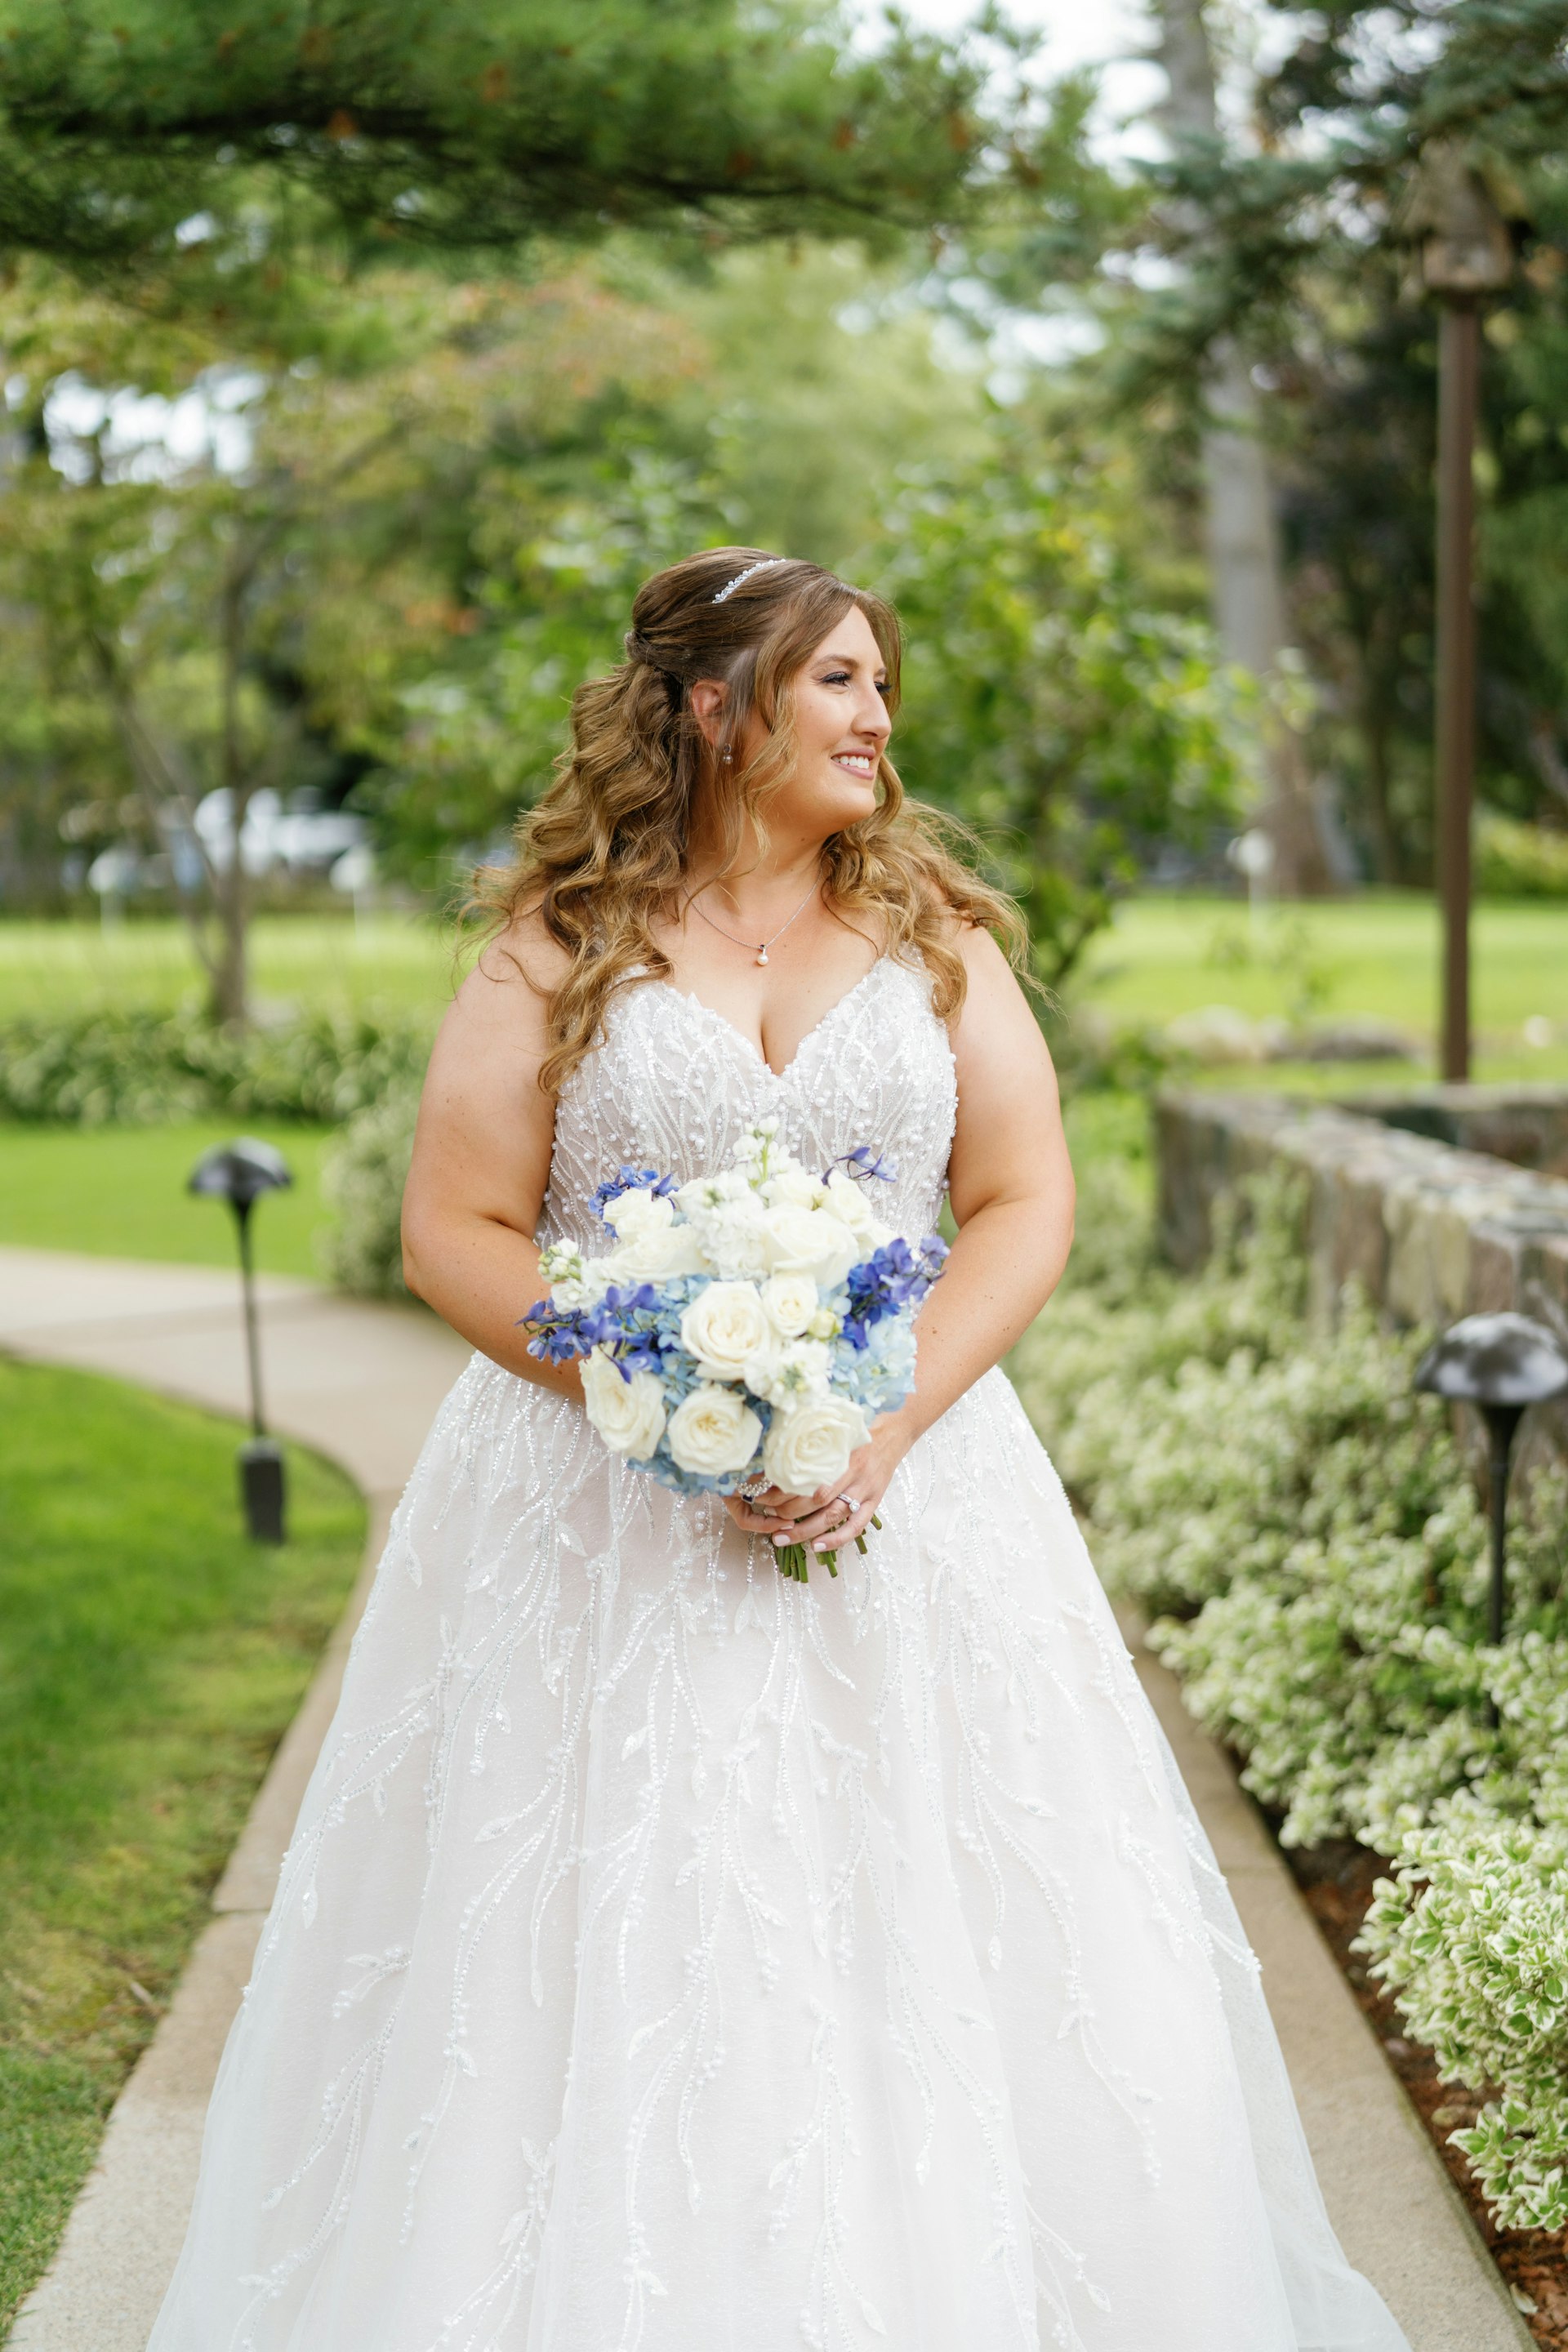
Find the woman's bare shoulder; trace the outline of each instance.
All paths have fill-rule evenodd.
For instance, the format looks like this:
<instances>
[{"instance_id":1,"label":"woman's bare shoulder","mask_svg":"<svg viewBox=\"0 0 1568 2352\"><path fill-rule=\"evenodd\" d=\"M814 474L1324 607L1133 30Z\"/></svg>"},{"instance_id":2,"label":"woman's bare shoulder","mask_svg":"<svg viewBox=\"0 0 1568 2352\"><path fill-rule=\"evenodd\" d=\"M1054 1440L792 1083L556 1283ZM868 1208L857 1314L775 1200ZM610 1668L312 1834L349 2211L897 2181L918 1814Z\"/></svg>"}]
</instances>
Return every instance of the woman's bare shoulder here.
<instances>
[{"instance_id":1,"label":"woman's bare shoulder","mask_svg":"<svg viewBox=\"0 0 1568 2352\"><path fill-rule=\"evenodd\" d=\"M462 1030L482 1029L497 1023L514 1034L520 1025L543 1034L550 1000L571 967L571 954L552 936L537 908L523 909L487 938L455 997L448 1022Z\"/></svg>"}]
</instances>

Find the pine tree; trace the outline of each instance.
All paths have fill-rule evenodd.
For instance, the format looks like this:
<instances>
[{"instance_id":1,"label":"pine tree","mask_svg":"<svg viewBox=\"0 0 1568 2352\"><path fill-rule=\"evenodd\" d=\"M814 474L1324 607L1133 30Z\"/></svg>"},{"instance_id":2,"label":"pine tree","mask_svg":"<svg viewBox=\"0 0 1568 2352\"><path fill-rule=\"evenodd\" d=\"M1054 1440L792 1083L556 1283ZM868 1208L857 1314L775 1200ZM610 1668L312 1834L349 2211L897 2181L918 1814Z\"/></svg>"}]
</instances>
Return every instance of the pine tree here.
<instances>
[{"instance_id":1,"label":"pine tree","mask_svg":"<svg viewBox=\"0 0 1568 2352\"><path fill-rule=\"evenodd\" d=\"M840 232L927 225L956 208L975 169L978 63L963 50L892 24L875 56L851 50L828 0L778 0L759 10L720 0L0 0L0 245L121 269L168 255L177 228L200 215L228 222L254 179L301 194L355 234L411 247L509 247L539 234L592 237L616 225Z\"/></svg>"}]
</instances>

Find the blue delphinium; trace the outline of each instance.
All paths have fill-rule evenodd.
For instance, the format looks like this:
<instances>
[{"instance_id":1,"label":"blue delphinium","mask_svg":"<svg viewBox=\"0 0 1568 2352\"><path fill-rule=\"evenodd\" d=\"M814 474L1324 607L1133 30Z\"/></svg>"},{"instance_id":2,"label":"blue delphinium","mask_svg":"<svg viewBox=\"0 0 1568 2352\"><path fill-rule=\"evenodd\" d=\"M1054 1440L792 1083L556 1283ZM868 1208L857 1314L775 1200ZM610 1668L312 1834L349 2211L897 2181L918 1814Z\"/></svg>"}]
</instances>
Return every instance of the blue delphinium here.
<instances>
[{"instance_id":1,"label":"blue delphinium","mask_svg":"<svg viewBox=\"0 0 1568 2352\"><path fill-rule=\"evenodd\" d=\"M895 1179L892 1164L866 1145L842 1153L815 1183L777 1139L777 1120L761 1119L736 1144L731 1167L686 1187L655 1169L622 1165L591 1192L592 1213L614 1239L605 1253L557 1242L544 1252L543 1275L554 1288L522 1318L532 1356L553 1366L585 1359L585 1405L606 1444L676 1492L734 1494L758 1476L793 1475L849 1455L874 1417L900 1404L915 1384L914 1315L947 1255L935 1235L912 1245L864 1209L856 1194ZM805 1577L805 1549L787 1545L777 1555L785 1575ZM734 1293L709 1308L697 1304L716 1281ZM867 1254L838 1274L857 1246Z\"/></svg>"},{"instance_id":2,"label":"blue delphinium","mask_svg":"<svg viewBox=\"0 0 1568 2352\"><path fill-rule=\"evenodd\" d=\"M659 1197L671 1196L678 1188L676 1177L668 1174L662 1175L652 1168L638 1170L623 1163L613 1178L604 1180L595 1190L591 1197L594 1213L603 1223L606 1207L626 1192L646 1189Z\"/></svg>"},{"instance_id":3,"label":"blue delphinium","mask_svg":"<svg viewBox=\"0 0 1568 2352\"><path fill-rule=\"evenodd\" d=\"M937 1235L928 1235L914 1248L900 1236L878 1248L868 1259L851 1268L846 1282L847 1302L843 1318L843 1335L852 1348L864 1349L872 1326L919 1304L939 1275L948 1253L946 1244Z\"/></svg>"}]
</instances>

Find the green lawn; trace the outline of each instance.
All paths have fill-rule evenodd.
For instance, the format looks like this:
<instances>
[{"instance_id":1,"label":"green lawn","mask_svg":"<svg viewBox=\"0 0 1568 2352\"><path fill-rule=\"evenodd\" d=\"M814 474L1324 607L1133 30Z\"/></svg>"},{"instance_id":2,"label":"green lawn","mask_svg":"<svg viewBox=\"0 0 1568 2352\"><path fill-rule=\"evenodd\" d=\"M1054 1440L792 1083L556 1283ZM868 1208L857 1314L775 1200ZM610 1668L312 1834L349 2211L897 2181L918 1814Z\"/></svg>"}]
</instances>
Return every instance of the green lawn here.
<instances>
[{"instance_id":1,"label":"green lawn","mask_svg":"<svg viewBox=\"0 0 1568 2352\"><path fill-rule=\"evenodd\" d=\"M1430 1047L1435 1032L1439 933L1435 908L1425 896L1381 894L1268 911L1253 928L1243 905L1218 898L1147 897L1122 905L1112 926L1093 943L1074 995L1120 1024L1158 1025L1182 1013L1218 1003L1232 1006L1254 1019L1372 1016L1394 1023ZM1568 1079L1568 902L1523 901L1478 906L1473 925L1474 1015L1479 1076ZM1526 1021L1552 1024L1556 1034L1544 1049L1525 1042ZM1384 1068L1382 1083L1398 1073Z\"/></svg>"},{"instance_id":2,"label":"green lawn","mask_svg":"<svg viewBox=\"0 0 1568 2352\"><path fill-rule=\"evenodd\" d=\"M322 1642L342 1608L363 1545L363 1507L343 1476L310 1454L290 1454L292 1541L280 1551L251 1546L238 1532L233 1425L88 1375L0 1361L0 2333L51 2255L119 2085L151 2032L207 1913L207 1899L273 1749L299 1704Z\"/></svg>"},{"instance_id":3,"label":"green lawn","mask_svg":"<svg viewBox=\"0 0 1568 2352\"><path fill-rule=\"evenodd\" d=\"M258 1006L272 1012L439 1009L451 994L454 973L450 929L432 919L388 913L367 917L357 926L350 916L260 916L251 931L253 986ZM201 982L184 928L174 919L125 920L110 931L86 921L0 920L0 1022L21 1015L48 1015L104 1005L134 1004L171 1007L202 998Z\"/></svg>"},{"instance_id":4,"label":"green lawn","mask_svg":"<svg viewBox=\"0 0 1568 2352\"><path fill-rule=\"evenodd\" d=\"M232 1119L154 1129L72 1129L0 1125L0 1244L76 1250L92 1254L231 1265L237 1262L232 1217L224 1203L188 1195L184 1183L198 1157L213 1142L231 1139L242 1124ZM293 1189L264 1198L254 1213L252 1228L258 1266L272 1273L320 1276L313 1238L325 1215L320 1187L321 1166L335 1138L331 1129L247 1123L245 1130L272 1142L282 1151L296 1178Z\"/></svg>"}]
</instances>

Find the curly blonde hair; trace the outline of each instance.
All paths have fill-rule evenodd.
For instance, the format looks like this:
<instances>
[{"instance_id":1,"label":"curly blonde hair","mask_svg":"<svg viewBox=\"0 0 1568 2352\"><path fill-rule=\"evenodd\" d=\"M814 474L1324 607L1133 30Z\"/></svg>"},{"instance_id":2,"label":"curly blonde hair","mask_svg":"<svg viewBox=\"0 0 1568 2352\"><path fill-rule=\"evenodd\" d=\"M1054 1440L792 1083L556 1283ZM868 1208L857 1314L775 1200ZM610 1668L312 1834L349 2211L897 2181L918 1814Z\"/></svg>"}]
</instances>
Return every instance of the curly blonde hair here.
<instances>
[{"instance_id":1,"label":"curly blonde hair","mask_svg":"<svg viewBox=\"0 0 1568 2352\"><path fill-rule=\"evenodd\" d=\"M654 575L637 593L622 664L576 689L570 709L570 740L545 795L518 820L516 863L477 876L473 904L494 918L495 937L522 915L537 917L571 961L550 999L542 1087L553 1095L595 1044L612 992L633 977L670 978L673 968L649 926L677 915L688 868L693 806L700 783L726 772L753 712L770 731L761 753L737 772L719 803L723 871L742 854L750 822L765 841L766 803L795 768L792 679L851 606L865 614L887 665L889 709L897 709L901 635L892 606L813 563L729 546L697 553ZM828 903L847 919L859 914L879 929L885 954L920 958L931 976L933 1010L950 1019L963 1003L967 971L952 940L958 928L984 928L997 934L1016 969L1025 969L1028 934L1015 903L977 877L951 845L973 845L962 826L906 797L894 766L882 755L875 812L824 843ZM721 681L727 688L715 744L697 723L689 696L698 681Z\"/></svg>"}]
</instances>

